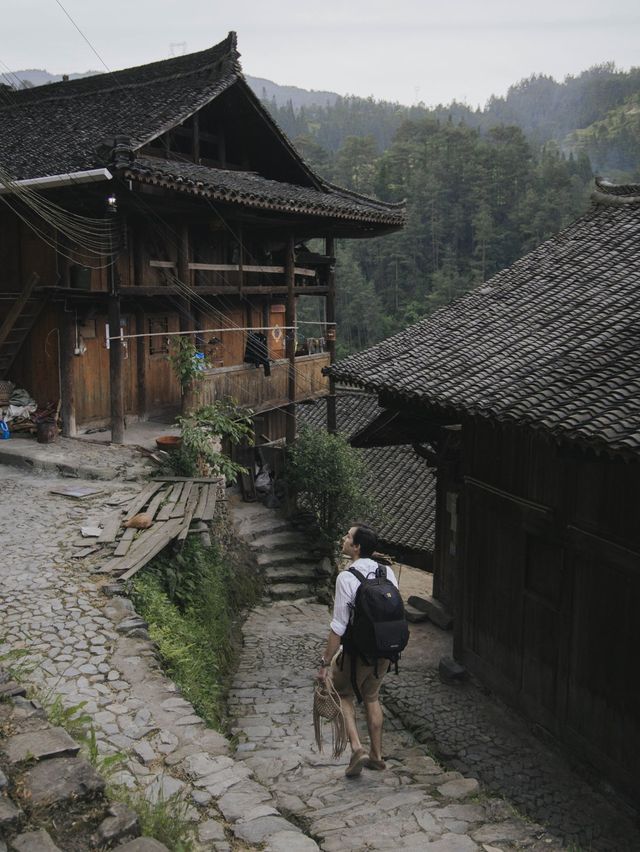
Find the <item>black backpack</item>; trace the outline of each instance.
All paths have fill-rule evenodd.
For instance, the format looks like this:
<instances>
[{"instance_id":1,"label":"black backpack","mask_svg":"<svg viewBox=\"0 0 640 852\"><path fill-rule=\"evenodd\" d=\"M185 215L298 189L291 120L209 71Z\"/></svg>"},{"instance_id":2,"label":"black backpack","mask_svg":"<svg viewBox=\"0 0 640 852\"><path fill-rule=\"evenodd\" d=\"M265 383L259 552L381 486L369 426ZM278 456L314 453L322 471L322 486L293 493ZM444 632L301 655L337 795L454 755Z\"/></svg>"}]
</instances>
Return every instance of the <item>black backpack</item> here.
<instances>
[{"instance_id":1,"label":"black backpack","mask_svg":"<svg viewBox=\"0 0 640 852\"><path fill-rule=\"evenodd\" d=\"M388 660L388 665L395 664L396 674L398 670L397 662L409 639L409 630L405 615L404 605L398 588L388 579L385 566L378 564L375 575L367 578L355 568L348 569L359 581L349 624L343 642L344 649L351 656L351 680L358 702L363 700L355 681L356 663L358 656L366 665L375 665L375 673L378 677L378 659Z\"/></svg>"}]
</instances>

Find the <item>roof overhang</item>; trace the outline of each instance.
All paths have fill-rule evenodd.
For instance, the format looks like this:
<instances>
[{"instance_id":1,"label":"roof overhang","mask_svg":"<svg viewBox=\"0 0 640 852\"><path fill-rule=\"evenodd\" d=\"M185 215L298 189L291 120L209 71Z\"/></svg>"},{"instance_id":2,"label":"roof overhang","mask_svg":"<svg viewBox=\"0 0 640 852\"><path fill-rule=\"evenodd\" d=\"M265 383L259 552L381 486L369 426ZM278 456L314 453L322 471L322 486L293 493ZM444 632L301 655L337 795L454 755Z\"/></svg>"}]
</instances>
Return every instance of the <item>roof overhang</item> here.
<instances>
[{"instance_id":1,"label":"roof overhang","mask_svg":"<svg viewBox=\"0 0 640 852\"><path fill-rule=\"evenodd\" d=\"M444 427L454 425L455 421L450 418L430 417L424 417L397 410L385 410L376 417L365 426L353 434L350 440L352 446L361 448L419 444L435 442L442 435L441 431Z\"/></svg>"},{"instance_id":2,"label":"roof overhang","mask_svg":"<svg viewBox=\"0 0 640 852\"><path fill-rule=\"evenodd\" d=\"M14 193L18 188L28 188L38 190L51 189L71 185L76 185L110 180L114 177L106 167L88 170L56 175L31 178L13 181L9 184L4 184L0 178L0 194Z\"/></svg>"}]
</instances>

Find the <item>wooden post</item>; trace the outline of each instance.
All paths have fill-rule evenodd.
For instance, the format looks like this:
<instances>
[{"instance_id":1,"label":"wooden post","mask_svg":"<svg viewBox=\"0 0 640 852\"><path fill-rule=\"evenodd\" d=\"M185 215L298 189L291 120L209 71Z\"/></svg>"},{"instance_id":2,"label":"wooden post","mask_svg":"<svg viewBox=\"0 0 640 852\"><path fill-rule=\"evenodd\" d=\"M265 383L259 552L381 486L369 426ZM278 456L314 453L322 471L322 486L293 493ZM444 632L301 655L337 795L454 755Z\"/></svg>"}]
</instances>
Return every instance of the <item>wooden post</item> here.
<instances>
[{"instance_id":1,"label":"wooden post","mask_svg":"<svg viewBox=\"0 0 640 852\"><path fill-rule=\"evenodd\" d=\"M193 114L192 134L193 132L192 141L192 152L194 163L199 164L200 162L200 142L199 119L198 113Z\"/></svg>"},{"instance_id":2,"label":"wooden post","mask_svg":"<svg viewBox=\"0 0 640 852\"><path fill-rule=\"evenodd\" d=\"M238 223L237 228L238 250L239 281L239 288L240 296L242 296L244 285L244 255L243 232L242 223Z\"/></svg>"},{"instance_id":3,"label":"wooden post","mask_svg":"<svg viewBox=\"0 0 640 852\"><path fill-rule=\"evenodd\" d=\"M147 355L149 344L149 338L143 337L138 337L136 342L137 391L137 400L138 416L140 420L147 420ZM136 334L143 334L147 331L144 311L137 309L135 316L135 324Z\"/></svg>"},{"instance_id":4,"label":"wooden post","mask_svg":"<svg viewBox=\"0 0 640 852\"><path fill-rule=\"evenodd\" d=\"M109 337L114 338L110 342L109 354L110 376L111 431L111 442L117 444L124 444L124 427L123 358L123 343L118 339L121 329L120 299L114 287L109 297L108 313L109 327ZM114 278L114 269L110 266L110 276Z\"/></svg>"},{"instance_id":5,"label":"wooden post","mask_svg":"<svg viewBox=\"0 0 640 852\"><path fill-rule=\"evenodd\" d=\"M289 363L288 376L288 397L289 403L286 409L287 416L286 423L286 441L288 445L294 443L296 436L296 382L295 359L295 335L296 313L294 285L295 285L295 259L294 252L295 244L293 235L290 235L287 240L284 268L287 287L287 296L285 322L287 327L286 336L286 352Z\"/></svg>"},{"instance_id":6,"label":"wooden post","mask_svg":"<svg viewBox=\"0 0 640 852\"><path fill-rule=\"evenodd\" d=\"M145 254L143 237L144 235L144 227L141 221L130 229L131 251L133 258L133 282L134 286L143 286L145 278Z\"/></svg>"},{"instance_id":7,"label":"wooden post","mask_svg":"<svg viewBox=\"0 0 640 852\"><path fill-rule=\"evenodd\" d=\"M74 364L74 353L76 342L76 325L75 311L67 310L63 305L60 338L60 386L59 390L61 403L62 435L66 437L73 437L77 435L75 400Z\"/></svg>"},{"instance_id":8,"label":"wooden post","mask_svg":"<svg viewBox=\"0 0 640 852\"><path fill-rule=\"evenodd\" d=\"M189 231L188 224L184 223L179 229L178 242L177 275L180 281L187 287L191 288L191 279L189 265L190 254L189 243ZM191 314L191 300L187 295L184 299L184 312L180 317L180 330L185 331L192 331L194 328L193 318Z\"/></svg>"},{"instance_id":9,"label":"wooden post","mask_svg":"<svg viewBox=\"0 0 640 852\"><path fill-rule=\"evenodd\" d=\"M329 267L328 274L326 304L326 319L327 323L326 338L331 365L335 362L336 338L336 328L334 324L336 319L335 308L336 293L335 288L335 238L326 236L325 243L325 252L327 256L334 259ZM329 395L327 399L327 430L331 433L335 433L337 428L336 413L336 404L335 381L331 376L329 382Z\"/></svg>"}]
</instances>

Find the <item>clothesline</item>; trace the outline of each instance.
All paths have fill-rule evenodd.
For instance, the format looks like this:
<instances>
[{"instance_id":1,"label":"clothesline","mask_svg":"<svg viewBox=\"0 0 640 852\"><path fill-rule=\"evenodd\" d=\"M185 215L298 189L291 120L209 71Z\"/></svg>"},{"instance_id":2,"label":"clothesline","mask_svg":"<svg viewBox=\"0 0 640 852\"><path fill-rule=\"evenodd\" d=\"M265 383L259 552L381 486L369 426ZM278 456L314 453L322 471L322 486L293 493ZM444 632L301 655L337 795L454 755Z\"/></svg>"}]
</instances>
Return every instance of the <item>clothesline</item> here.
<instances>
[{"instance_id":1,"label":"clothesline","mask_svg":"<svg viewBox=\"0 0 640 852\"><path fill-rule=\"evenodd\" d=\"M155 336L166 337L215 333L242 332L289 331L296 331L298 326L283 326L229 327L213 329L197 329L185 331L168 331L127 334L122 333L122 328L120 335L110 335L110 328L108 322L105 326L105 334L106 348L109 349L111 340L118 340L122 341L139 338L146 338ZM336 323L326 323L319 321L302 321L298 324L311 324L336 325Z\"/></svg>"}]
</instances>

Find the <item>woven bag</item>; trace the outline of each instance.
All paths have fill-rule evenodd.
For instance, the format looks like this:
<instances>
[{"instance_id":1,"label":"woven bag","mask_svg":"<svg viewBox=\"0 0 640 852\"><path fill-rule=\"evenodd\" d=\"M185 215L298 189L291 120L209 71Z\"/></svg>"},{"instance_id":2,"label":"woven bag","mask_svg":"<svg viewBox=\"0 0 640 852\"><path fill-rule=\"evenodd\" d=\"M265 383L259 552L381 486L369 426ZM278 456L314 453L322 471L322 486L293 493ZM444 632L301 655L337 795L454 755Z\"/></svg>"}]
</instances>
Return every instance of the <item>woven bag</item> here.
<instances>
[{"instance_id":1,"label":"woven bag","mask_svg":"<svg viewBox=\"0 0 640 852\"><path fill-rule=\"evenodd\" d=\"M5 406L9 404L10 398L14 388L14 384L10 381L6 380L0 380L0 406Z\"/></svg>"},{"instance_id":2,"label":"woven bag","mask_svg":"<svg viewBox=\"0 0 640 852\"><path fill-rule=\"evenodd\" d=\"M313 712L313 717L315 737L319 752L323 753L322 728L322 722L331 724L332 732L332 756L337 759L344 751L348 743L346 728L340 697L329 675L324 682L317 683L314 691Z\"/></svg>"}]
</instances>

